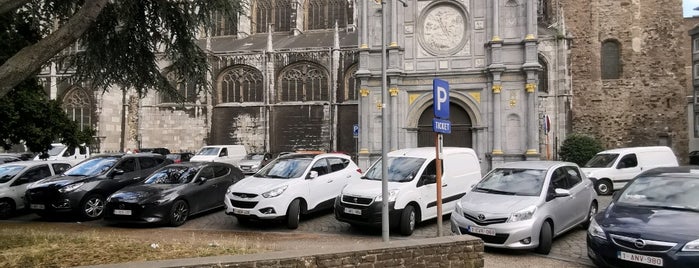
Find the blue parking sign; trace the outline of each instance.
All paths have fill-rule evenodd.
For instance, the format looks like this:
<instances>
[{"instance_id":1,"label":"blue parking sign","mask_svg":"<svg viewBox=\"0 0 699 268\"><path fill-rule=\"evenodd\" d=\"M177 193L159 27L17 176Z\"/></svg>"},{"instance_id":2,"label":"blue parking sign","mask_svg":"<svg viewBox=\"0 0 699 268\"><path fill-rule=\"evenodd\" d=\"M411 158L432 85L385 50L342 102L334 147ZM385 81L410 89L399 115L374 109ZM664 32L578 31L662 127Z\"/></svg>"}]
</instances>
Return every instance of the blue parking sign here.
<instances>
[{"instance_id":1,"label":"blue parking sign","mask_svg":"<svg viewBox=\"0 0 699 268\"><path fill-rule=\"evenodd\" d=\"M358 124L354 124L353 127L353 135L355 138L358 137L359 133L359 128Z\"/></svg>"},{"instance_id":2,"label":"blue parking sign","mask_svg":"<svg viewBox=\"0 0 699 268\"><path fill-rule=\"evenodd\" d=\"M449 85L447 81L436 78L433 81L433 95L434 105L433 103L434 111L434 115L436 118L445 119L445 120L449 118Z\"/></svg>"}]
</instances>

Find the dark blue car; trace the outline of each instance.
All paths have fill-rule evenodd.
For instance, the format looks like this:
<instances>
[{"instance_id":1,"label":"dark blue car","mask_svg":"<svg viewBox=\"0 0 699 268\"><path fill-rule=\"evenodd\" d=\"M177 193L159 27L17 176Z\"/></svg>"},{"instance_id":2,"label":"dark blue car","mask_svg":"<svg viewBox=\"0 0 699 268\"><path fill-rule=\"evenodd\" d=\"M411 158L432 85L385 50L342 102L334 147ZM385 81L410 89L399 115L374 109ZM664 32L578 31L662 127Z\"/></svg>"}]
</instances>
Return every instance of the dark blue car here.
<instances>
[{"instance_id":1,"label":"dark blue car","mask_svg":"<svg viewBox=\"0 0 699 268\"><path fill-rule=\"evenodd\" d=\"M611 204L605 210L594 217L589 226L587 236L588 255L596 265L604 267L699 267L699 167L671 167L653 169L639 175L621 191L615 194Z\"/></svg>"}]
</instances>

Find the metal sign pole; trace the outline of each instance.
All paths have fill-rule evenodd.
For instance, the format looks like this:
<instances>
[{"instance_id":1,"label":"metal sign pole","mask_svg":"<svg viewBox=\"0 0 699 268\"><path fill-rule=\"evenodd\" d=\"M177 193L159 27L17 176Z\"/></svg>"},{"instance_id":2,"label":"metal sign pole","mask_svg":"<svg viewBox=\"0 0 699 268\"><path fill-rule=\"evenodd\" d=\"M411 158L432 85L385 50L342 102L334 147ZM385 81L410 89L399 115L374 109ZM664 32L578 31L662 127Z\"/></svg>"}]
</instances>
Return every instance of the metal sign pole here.
<instances>
[{"instance_id":1,"label":"metal sign pole","mask_svg":"<svg viewBox=\"0 0 699 268\"><path fill-rule=\"evenodd\" d=\"M440 154L442 150L442 140L443 138L441 133L435 133L436 163L436 180L437 198L436 196L437 202L437 222L438 226L437 233L437 237L442 236L442 230L443 226L442 219L442 188L441 177L442 169L441 158Z\"/></svg>"},{"instance_id":2,"label":"metal sign pole","mask_svg":"<svg viewBox=\"0 0 699 268\"><path fill-rule=\"evenodd\" d=\"M382 147L381 151L382 183L382 236L384 242L389 242L389 219L388 194L387 165L388 141L389 125L388 121L389 117L387 108L386 106L388 102L387 85L386 60L386 41L385 39L387 27L387 17L386 1L381 1L381 15L382 19L381 34L381 69L382 79L381 90L382 102L381 106L382 128Z\"/></svg>"}]
</instances>

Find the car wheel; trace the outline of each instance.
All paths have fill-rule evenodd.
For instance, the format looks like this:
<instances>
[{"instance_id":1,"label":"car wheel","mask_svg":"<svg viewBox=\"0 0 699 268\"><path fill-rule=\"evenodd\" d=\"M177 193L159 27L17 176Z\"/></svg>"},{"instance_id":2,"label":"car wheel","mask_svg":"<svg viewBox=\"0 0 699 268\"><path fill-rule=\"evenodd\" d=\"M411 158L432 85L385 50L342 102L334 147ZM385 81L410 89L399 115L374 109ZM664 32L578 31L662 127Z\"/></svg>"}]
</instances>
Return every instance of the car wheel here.
<instances>
[{"instance_id":1,"label":"car wheel","mask_svg":"<svg viewBox=\"0 0 699 268\"><path fill-rule=\"evenodd\" d=\"M537 248L535 250L536 253L544 254L548 255L550 251L552 246L552 229L550 223L546 220L542 225L539 237L539 244Z\"/></svg>"},{"instance_id":2,"label":"car wheel","mask_svg":"<svg viewBox=\"0 0 699 268\"><path fill-rule=\"evenodd\" d=\"M187 203L183 200L177 200L172 206L170 213L170 225L175 227L180 226L185 223L188 217L189 213L189 208Z\"/></svg>"},{"instance_id":3,"label":"car wheel","mask_svg":"<svg viewBox=\"0 0 699 268\"><path fill-rule=\"evenodd\" d=\"M598 180L596 185L595 188L598 194L601 195L607 195L611 194L612 190L612 186L611 182L605 179L606 180Z\"/></svg>"},{"instance_id":4,"label":"car wheel","mask_svg":"<svg viewBox=\"0 0 699 268\"><path fill-rule=\"evenodd\" d=\"M416 222L416 214L415 210L413 206L409 205L410 206L406 206L402 213L401 217L400 226L400 233L405 236L410 236L413 232L415 228Z\"/></svg>"},{"instance_id":5,"label":"car wheel","mask_svg":"<svg viewBox=\"0 0 699 268\"><path fill-rule=\"evenodd\" d=\"M290 229L297 229L299 224L300 218L300 199L296 199L291 202L291 203L288 208L286 217L287 219L287 228Z\"/></svg>"},{"instance_id":6,"label":"car wheel","mask_svg":"<svg viewBox=\"0 0 699 268\"><path fill-rule=\"evenodd\" d=\"M585 220L581 225L582 228L586 230L590 223L590 222L598 210L598 206L596 202L594 201L593 201L590 206Z\"/></svg>"},{"instance_id":7,"label":"car wheel","mask_svg":"<svg viewBox=\"0 0 699 268\"><path fill-rule=\"evenodd\" d=\"M91 220L97 219L103 216L104 209L105 207L105 203L104 199L101 195L97 194L93 194L86 197L82 203L81 209L81 213L84 219Z\"/></svg>"},{"instance_id":8,"label":"car wheel","mask_svg":"<svg viewBox=\"0 0 699 268\"><path fill-rule=\"evenodd\" d=\"M10 217L14 214L15 210L15 206L13 202L9 200L0 200L0 219L6 219Z\"/></svg>"}]
</instances>

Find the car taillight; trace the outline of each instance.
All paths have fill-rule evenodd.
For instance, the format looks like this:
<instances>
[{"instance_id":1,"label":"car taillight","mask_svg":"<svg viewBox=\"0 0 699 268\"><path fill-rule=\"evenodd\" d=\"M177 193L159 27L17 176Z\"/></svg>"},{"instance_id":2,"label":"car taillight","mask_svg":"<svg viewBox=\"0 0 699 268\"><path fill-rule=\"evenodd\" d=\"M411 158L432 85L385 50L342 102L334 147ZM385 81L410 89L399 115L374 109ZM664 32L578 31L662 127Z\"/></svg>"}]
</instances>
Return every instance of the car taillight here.
<instances>
[{"instance_id":1,"label":"car taillight","mask_svg":"<svg viewBox=\"0 0 699 268\"><path fill-rule=\"evenodd\" d=\"M181 163L181 161L182 160L178 159L173 162L175 163Z\"/></svg>"}]
</instances>

